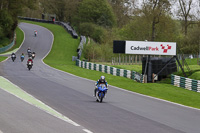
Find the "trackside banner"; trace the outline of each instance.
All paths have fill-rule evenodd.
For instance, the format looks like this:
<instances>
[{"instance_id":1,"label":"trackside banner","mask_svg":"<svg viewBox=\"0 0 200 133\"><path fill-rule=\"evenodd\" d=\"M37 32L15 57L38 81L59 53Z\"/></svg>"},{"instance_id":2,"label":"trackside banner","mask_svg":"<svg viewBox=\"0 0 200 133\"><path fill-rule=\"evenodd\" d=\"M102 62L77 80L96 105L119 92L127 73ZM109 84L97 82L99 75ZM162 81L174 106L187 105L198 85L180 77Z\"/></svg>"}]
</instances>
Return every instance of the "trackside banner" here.
<instances>
[{"instance_id":1,"label":"trackside banner","mask_svg":"<svg viewBox=\"0 0 200 133\"><path fill-rule=\"evenodd\" d=\"M125 48L125 54L138 54L155 55L176 55L176 43L174 42L154 42L138 41L126 41Z\"/></svg>"}]
</instances>

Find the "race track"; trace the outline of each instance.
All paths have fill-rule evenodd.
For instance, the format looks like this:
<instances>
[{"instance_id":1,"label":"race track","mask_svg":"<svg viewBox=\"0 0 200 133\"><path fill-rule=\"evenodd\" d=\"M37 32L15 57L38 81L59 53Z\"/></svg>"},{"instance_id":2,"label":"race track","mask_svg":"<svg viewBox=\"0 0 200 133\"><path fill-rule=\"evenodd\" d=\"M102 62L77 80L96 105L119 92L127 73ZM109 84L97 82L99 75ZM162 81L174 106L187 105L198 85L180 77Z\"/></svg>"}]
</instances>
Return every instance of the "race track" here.
<instances>
[{"instance_id":1,"label":"race track","mask_svg":"<svg viewBox=\"0 0 200 133\"><path fill-rule=\"evenodd\" d=\"M122 90L122 89L110 86L108 94L104 102L100 103L95 102L95 98L93 96L92 98L95 81L80 78L64 72L56 70L44 64L42 60L49 51L50 50L53 38L52 34L47 29L31 24L22 23L18 26L25 32L25 40L20 50L16 53L18 58L17 58L16 62L12 62L10 58L7 62L0 63L0 74L27 92L62 114L73 120L75 122L95 133L200 133L200 110L189 108L163 101ZM36 57L34 60L34 65L30 72L26 67L27 55L24 62L20 62L19 56L22 52L26 53L27 47L31 47L31 50L36 52ZM38 37L33 37L33 31L38 30Z\"/></svg>"}]
</instances>

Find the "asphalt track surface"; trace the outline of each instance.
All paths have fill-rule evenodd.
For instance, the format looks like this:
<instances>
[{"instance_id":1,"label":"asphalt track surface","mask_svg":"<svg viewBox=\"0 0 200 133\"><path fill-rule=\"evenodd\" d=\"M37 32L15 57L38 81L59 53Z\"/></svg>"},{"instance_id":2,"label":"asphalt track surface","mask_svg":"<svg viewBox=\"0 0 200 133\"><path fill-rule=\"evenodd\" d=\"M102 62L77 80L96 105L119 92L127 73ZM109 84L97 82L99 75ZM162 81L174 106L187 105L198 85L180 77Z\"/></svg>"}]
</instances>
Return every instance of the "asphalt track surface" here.
<instances>
[{"instance_id":1,"label":"asphalt track surface","mask_svg":"<svg viewBox=\"0 0 200 133\"><path fill-rule=\"evenodd\" d=\"M120 89L120 88L110 86L107 96L103 103L97 103L92 95L95 81L93 81L77 77L54 69L44 64L41 60L48 52L50 50L52 42L52 36L48 30L44 28L35 25L22 23L20 26L25 33L25 40L23 45L17 53L17 58L16 62L12 62L10 59L0 64L0 74L27 92L57 111L89 130L95 133L200 133L200 110L190 108L164 101L141 95ZM29 46L32 50L36 52L36 57L34 60L34 65L30 72L26 67L26 62L20 62L19 57L22 52L25 52ZM36 29L38 32L38 36L34 37L32 32Z\"/></svg>"},{"instance_id":2,"label":"asphalt track surface","mask_svg":"<svg viewBox=\"0 0 200 133\"><path fill-rule=\"evenodd\" d=\"M83 128L74 126L69 123L66 122L53 116L42 110L24 101L1 89L0 90L0 118L0 133L51 133L64 133L68 132L79 133L83 133Z\"/></svg>"}]
</instances>

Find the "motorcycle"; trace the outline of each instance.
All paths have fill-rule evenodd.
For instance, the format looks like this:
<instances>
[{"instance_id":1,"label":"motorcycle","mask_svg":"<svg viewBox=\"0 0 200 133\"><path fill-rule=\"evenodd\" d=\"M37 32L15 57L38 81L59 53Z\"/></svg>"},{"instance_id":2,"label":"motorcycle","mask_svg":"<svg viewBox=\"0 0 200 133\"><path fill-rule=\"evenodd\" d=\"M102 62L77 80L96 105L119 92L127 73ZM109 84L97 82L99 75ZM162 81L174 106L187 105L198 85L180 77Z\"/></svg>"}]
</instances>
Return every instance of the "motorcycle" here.
<instances>
[{"instance_id":1,"label":"motorcycle","mask_svg":"<svg viewBox=\"0 0 200 133\"><path fill-rule=\"evenodd\" d=\"M27 67L29 71L31 69L33 64L32 63L31 61L28 61Z\"/></svg>"},{"instance_id":2,"label":"motorcycle","mask_svg":"<svg viewBox=\"0 0 200 133\"><path fill-rule=\"evenodd\" d=\"M36 38L37 34L37 31L34 31L34 35Z\"/></svg>"},{"instance_id":3,"label":"motorcycle","mask_svg":"<svg viewBox=\"0 0 200 133\"><path fill-rule=\"evenodd\" d=\"M35 54L33 52L32 54L32 59L36 58L35 57Z\"/></svg>"},{"instance_id":4,"label":"motorcycle","mask_svg":"<svg viewBox=\"0 0 200 133\"><path fill-rule=\"evenodd\" d=\"M23 55L21 55L21 62L23 62L25 56Z\"/></svg>"},{"instance_id":5,"label":"motorcycle","mask_svg":"<svg viewBox=\"0 0 200 133\"><path fill-rule=\"evenodd\" d=\"M101 103L103 101L103 97L104 99L107 92L108 89L107 88L105 84L101 84L97 86L96 95L96 101Z\"/></svg>"},{"instance_id":6,"label":"motorcycle","mask_svg":"<svg viewBox=\"0 0 200 133\"><path fill-rule=\"evenodd\" d=\"M16 57L17 56L13 55L11 56L13 63L15 61Z\"/></svg>"}]
</instances>

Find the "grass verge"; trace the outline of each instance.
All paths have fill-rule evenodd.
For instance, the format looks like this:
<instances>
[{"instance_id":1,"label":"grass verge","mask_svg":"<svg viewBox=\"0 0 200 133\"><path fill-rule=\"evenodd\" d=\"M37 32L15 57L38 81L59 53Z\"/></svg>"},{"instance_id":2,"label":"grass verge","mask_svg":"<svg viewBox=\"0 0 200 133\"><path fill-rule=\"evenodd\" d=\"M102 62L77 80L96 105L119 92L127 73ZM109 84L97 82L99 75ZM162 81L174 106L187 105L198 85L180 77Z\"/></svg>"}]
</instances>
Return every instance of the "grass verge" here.
<instances>
[{"instance_id":1,"label":"grass verge","mask_svg":"<svg viewBox=\"0 0 200 133\"><path fill-rule=\"evenodd\" d=\"M197 108L200 108L200 93L195 92L172 86L173 85L162 83L150 83L146 84L138 83L130 79L125 78L123 77L115 76L100 72L81 68L75 66L75 62L72 61L72 56L76 55L76 50L79 44L79 40L77 39L73 39L61 26L50 24L40 23L28 21L22 21L25 22L35 24L42 26L50 30L54 35L54 41L52 49L48 56L43 61L52 67L71 73L78 76L90 79L95 81L102 75L104 75L109 84L115 86L128 90L142 94L151 96L163 99L177 103ZM91 90L92 92L92 87Z\"/></svg>"},{"instance_id":2,"label":"grass verge","mask_svg":"<svg viewBox=\"0 0 200 133\"><path fill-rule=\"evenodd\" d=\"M9 53L16 49L19 48L22 43L24 39L24 35L22 31L19 27L17 27L15 33L16 31L16 43L12 48L7 51L3 53L0 54L11 54ZM0 56L0 62L6 59L8 57Z\"/></svg>"}]
</instances>

